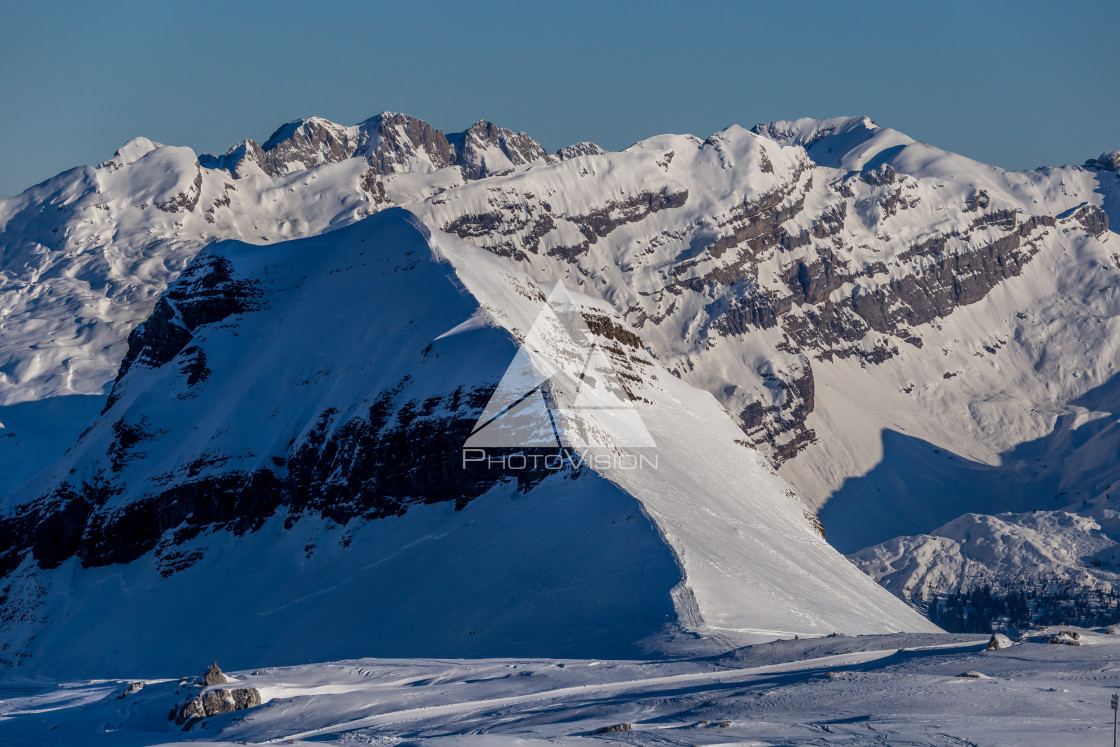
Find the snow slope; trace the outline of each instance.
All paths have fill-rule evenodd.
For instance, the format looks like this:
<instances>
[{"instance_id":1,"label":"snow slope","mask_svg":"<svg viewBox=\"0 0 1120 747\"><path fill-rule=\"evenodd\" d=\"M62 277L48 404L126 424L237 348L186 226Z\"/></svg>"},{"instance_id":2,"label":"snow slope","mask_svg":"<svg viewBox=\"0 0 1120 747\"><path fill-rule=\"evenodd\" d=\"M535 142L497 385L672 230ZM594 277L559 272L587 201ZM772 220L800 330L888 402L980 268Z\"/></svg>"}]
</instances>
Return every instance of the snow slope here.
<instances>
[{"instance_id":1,"label":"snow slope","mask_svg":"<svg viewBox=\"0 0 1120 747\"><path fill-rule=\"evenodd\" d=\"M0 495L5 494L49 466L74 443L88 425L93 422L105 405L106 397L98 395L71 395L26 402L0 407Z\"/></svg>"},{"instance_id":2,"label":"snow slope","mask_svg":"<svg viewBox=\"0 0 1120 747\"><path fill-rule=\"evenodd\" d=\"M655 442L656 469L623 469L619 461L602 470L603 475L639 500L682 564L686 584L674 592L677 609L686 629L738 643L762 636L843 631L882 632L899 625L914 630L929 630L907 611L884 604L883 595L842 562L817 531L804 505L764 459L742 441L742 433L714 398L683 383L644 356L643 387L635 390L634 407ZM450 258L463 282L491 313L519 339L529 317L515 323L513 298L492 296L495 273L480 273L486 256L471 245L445 234L435 237L436 250ZM585 306L612 315L611 307L585 299Z\"/></svg>"}]
</instances>

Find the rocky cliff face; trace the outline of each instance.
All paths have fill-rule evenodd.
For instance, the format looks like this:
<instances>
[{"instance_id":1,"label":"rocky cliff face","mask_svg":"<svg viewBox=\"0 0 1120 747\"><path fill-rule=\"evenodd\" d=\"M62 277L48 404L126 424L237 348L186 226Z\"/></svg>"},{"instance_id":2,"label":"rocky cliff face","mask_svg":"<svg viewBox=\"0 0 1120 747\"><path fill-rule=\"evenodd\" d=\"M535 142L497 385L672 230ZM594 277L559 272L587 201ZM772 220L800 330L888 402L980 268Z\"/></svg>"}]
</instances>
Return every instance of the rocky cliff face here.
<instances>
[{"instance_id":1,"label":"rocky cliff face","mask_svg":"<svg viewBox=\"0 0 1120 747\"><path fill-rule=\"evenodd\" d=\"M614 302L679 374L712 390L739 419L751 439L781 464L818 439L808 419L814 408L813 368L819 363L852 358L864 366L877 365L925 344L919 329L981 300L1005 280L1021 275L1026 265L1062 231L1099 239L1107 233L1108 215L1093 203L1025 206L1012 188L983 189L958 178L955 182L902 170L885 160L848 173L817 164L800 152L776 148L774 141L807 147L811 156L827 146L869 149L885 136L868 120L841 120L814 124L778 123L756 127L756 134L733 129L706 140L661 137L623 152L556 166L548 172L489 182L430 198L417 209L447 230L535 270L571 278ZM711 351L730 345L758 351L755 365L730 364ZM607 182L601 203L582 184Z\"/></svg>"},{"instance_id":2,"label":"rocky cliff face","mask_svg":"<svg viewBox=\"0 0 1120 747\"><path fill-rule=\"evenodd\" d=\"M443 331L433 319L408 351L398 348L396 368L383 367L357 350L350 354L381 383L364 390L361 401L317 405L316 411L292 413L291 436L263 451L221 436L228 426L189 447L174 419L161 421L159 401L169 395L156 387L136 402L135 393L154 375L171 387L176 405L192 410L207 407L239 373L226 365L231 353L212 341L233 323L257 332L243 343L264 345L278 305L292 304L292 285L236 269L237 247L221 246L199 255L162 296L150 318L135 329L104 413L109 427L82 435L68 470L61 470L49 490L33 486L42 496L0 521L3 570L12 571L28 551L41 567L51 568L76 555L86 567L131 562L156 549L162 538L174 547L203 531L221 527L236 534L254 530L281 508L293 519L308 512L338 522L402 515L409 505L449 501L459 508L498 484L511 480L526 492L548 474L543 468L512 471L462 462L461 450L502 372L500 367L476 380L445 388L416 385L416 367L433 363L440 355L431 342ZM375 275L412 274L419 257L391 253L407 228L395 227L370 245L367 263L389 260ZM300 365L277 383L283 389L312 387L331 367ZM406 307L387 308L373 300L370 318L352 320L394 330L412 323L394 316ZM156 553L165 576L183 569L190 561L176 553ZM336 336L320 350L299 352L328 361L341 357L330 345L348 346L348 340ZM306 275L294 277L298 287L322 271L316 260L296 261ZM173 442L184 448L155 473L150 472L154 456L176 450ZM424 299L411 299L414 314L421 315ZM278 412L279 403L260 402L257 408ZM316 322L304 308L286 312ZM424 279L410 283L437 282L430 266ZM356 272L354 265L333 270Z\"/></svg>"},{"instance_id":3,"label":"rocky cliff face","mask_svg":"<svg viewBox=\"0 0 1120 747\"><path fill-rule=\"evenodd\" d=\"M466 179L473 180L508 172L514 167L537 162L550 162L556 160L540 144L524 133L516 133L485 121L480 121L461 133L449 137L454 151L454 162L461 168Z\"/></svg>"},{"instance_id":4,"label":"rocky cliff face","mask_svg":"<svg viewBox=\"0 0 1120 747\"><path fill-rule=\"evenodd\" d=\"M209 168L226 170L234 177L262 174L274 177L358 158L367 161L370 174L381 176L404 172L434 170L457 165L466 179L473 180L508 171L513 167L539 161L548 162L557 159L525 133L516 133L486 121L480 121L463 132L447 135L423 121L406 115L385 112L352 127L342 126L317 117L291 122L277 129L262 146L253 140L243 141L218 158L205 153L199 160Z\"/></svg>"}]
</instances>

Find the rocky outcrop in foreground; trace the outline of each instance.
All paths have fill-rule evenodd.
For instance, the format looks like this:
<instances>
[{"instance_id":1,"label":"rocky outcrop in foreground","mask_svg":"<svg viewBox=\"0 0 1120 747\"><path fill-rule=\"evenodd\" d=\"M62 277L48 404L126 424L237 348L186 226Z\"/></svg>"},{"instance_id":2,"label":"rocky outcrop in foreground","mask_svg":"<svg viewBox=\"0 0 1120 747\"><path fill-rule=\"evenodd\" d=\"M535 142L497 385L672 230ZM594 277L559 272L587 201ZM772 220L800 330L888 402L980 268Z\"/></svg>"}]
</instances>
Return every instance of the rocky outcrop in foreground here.
<instances>
[{"instance_id":1,"label":"rocky outcrop in foreground","mask_svg":"<svg viewBox=\"0 0 1120 747\"><path fill-rule=\"evenodd\" d=\"M213 716L254 707L263 704L260 692L255 688L221 688L206 690L199 693L171 711L168 717L185 730L190 730L198 721ZM197 688L205 688L230 682L215 661L201 678L196 678L190 687ZM179 684L185 684L189 680L184 680Z\"/></svg>"}]
</instances>

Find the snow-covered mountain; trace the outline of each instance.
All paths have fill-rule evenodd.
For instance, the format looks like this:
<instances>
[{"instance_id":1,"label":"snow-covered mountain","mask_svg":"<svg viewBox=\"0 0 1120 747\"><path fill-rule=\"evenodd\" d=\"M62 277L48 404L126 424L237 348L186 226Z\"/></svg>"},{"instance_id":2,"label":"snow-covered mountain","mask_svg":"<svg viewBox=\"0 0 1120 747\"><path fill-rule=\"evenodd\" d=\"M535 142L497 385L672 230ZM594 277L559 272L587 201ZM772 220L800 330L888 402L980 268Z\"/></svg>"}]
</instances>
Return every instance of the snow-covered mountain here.
<instances>
[{"instance_id":1,"label":"snow-covered mountain","mask_svg":"<svg viewBox=\"0 0 1120 747\"><path fill-rule=\"evenodd\" d=\"M571 448L556 467L470 461L463 448L498 381L522 349L535 369L554 376L546 361L574 358L550 336L531 333L548 294L505 260L450 235L431 231L408 211L393 209L324 235L265 247L221 242L197 255L134 334L104 413L67 454L44 474L8 495L0 509L7 617L0 627L5 663L78 674L126 664L174 670L202 649L247 666L357 655L633 655L641 644L657 650L681 635L737 641L777 635L936 630L827 545L805 507L713 399L663 370L609 306L591 298L574 301L597 347L624 383L625 399L657 444L640 470L639 447ZM193 613L203 603L218 611L224 629L251 632L255 647L240 634L219 637ZM579 400L556 416L561 434L576 429L586 418Z\"/></svg>"},{"instance_id":2,"label":"snow-covered mountain","mask_svg":"<svg viewBox=\"0 0 1120 747\"><path fill-rule=\"evenodd\" d=\"M980 631L1009 627L1023 629L1036 625L1108 622L1120 618L1120 545L1114 539L1117 511L1106 509L1109 521L1101 522L1082 514L1063 511L1038 511L1025 514L965 515L925 535L896 538L853 554L852 559L885 587L925 610L932 619L952 628Z\"/></svg>"},{"instance_id":3,"label":"snow-covered mountain","mask_svg":"<svg viewBox=\"0 0 1120 747\"><path fill-rule=\"evenodd\" d=\"M403 341L352 331L370 349L330 348L327 367L179 343L199 330L258 318L254 341L283 316L257 308L257 266L235 273L221 262L228 238L258 246L262 269L274 242L317 236L329 243L340 229L393 206L404 206L442 242L453 236L489 253L506 273L543 286L560 279L600 308L654 366L715 397L739 429L738 438L772 461L824 524L831 542L846 553L899 536L929 533L962 515L1061 509L1074 498L1108 507L1116 460L1113 434L1120 247L1108 226L1120 217L1120 188L1113 153L1076 166L1012 173L931 147L860 117L732 127L707 139L665 134L613 154L583 143L550 155L529 137L483 122L452 136L404 115L383 114L350 128L315 118L285 124L262 145L247 140L217 158L136 138L100 167L74 169L0 204L0 419L0 463L20 466L0 476L2 493L62 456L70 435L19 426L54 411L76 431L94 426L60 462L7 496L8 507L47 523L40 535L19 524L7 553L10 568L29 543L61 562L76 554L89 566L124 559L175 570L161 558L192 555L166 517L129 532L105 531L128 505L180 490L202 474L240 475L291 472L292 447L332 436L358 405L397 386L416 361L385 362ZM370 497L331 461L308 455L307 478L330 496L294 495L284 484L260 486L263 504L215 506L199 526L233 522L238 532L280 505L319 511L345 497L382 516L409 502ZM682 552L631 475L596 477L585 469L579 480L600 480L640 503L678 562ZM712 606L725 592L711 590L694 627L786 629ZM427 501L423 485L407 470L364 464L409 500ZM325 383L373 362L386 371L361 394ZM316 393L303 401L265 375L265 361ZM398 315L454 326L450 317L400 302ZM397 395L407 402L448 396L411 381ZM501 374L481 368L466 381L491 387ZM329 339L346 314L335 309L320 336ZM705 585L683 560L684 589ZM484 482L455 488L471 498L492 489ZM353 286L355 314L371 301ZM827 624L815 606L804 619Z\"/></svg>"}]
</instances>

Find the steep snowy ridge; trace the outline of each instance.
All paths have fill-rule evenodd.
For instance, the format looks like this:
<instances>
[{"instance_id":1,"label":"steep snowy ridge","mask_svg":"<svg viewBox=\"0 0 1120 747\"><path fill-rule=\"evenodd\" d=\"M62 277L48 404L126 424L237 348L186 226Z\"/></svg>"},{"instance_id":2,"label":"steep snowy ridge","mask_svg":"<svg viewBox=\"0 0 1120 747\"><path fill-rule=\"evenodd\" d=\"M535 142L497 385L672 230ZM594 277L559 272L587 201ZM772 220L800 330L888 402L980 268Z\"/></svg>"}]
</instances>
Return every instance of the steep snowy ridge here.
<instances>
[{"instance_id":1,"label":"steep snowy ridge","mask_svg":"<svg viewBox=\"0 0 1120 747\"><path fill-rule=\"evenodd\" d=\"M675 631L738 641L783 634L934 629L837 554L814 529L804 506L759 455L709 394L702 393L663 371L607 305L590 298L580 302L656 443L647 471L616 460L568 464L563 470L499 468L465 463L461 449L484 403L524 340L547 295L506 261L447 234L433 234L410 214L396 209L322 236L262 248L236 242L218 243L199 255L157 304L156 312L130 339L130 351L104 414L53 469L8 496L1 523L8 609L21 611L2 625L4 660L10 665L95 672L94 664L153 661L183 665L212 632L189 623L200 588L219 604L226 624L242 630L282 608L256 652L237 652L240 640L218 645L246 666L298 660L285 646L312 624L326 640L293 647L317 659L364 653L378 655L623 655L643 642L656 649ZM485 544L456 572L451 599L434 566L455 565L473 537ZM127 622L141 589L147 621L158 621L139 645ZM249 571L255 555L295 557ZM365 615L365 606L384 603L392 612ZM349 601L358 588L369 595L363 602ZM87 643L97 654L74 657Z\"/></svg>"}]
</instances>

